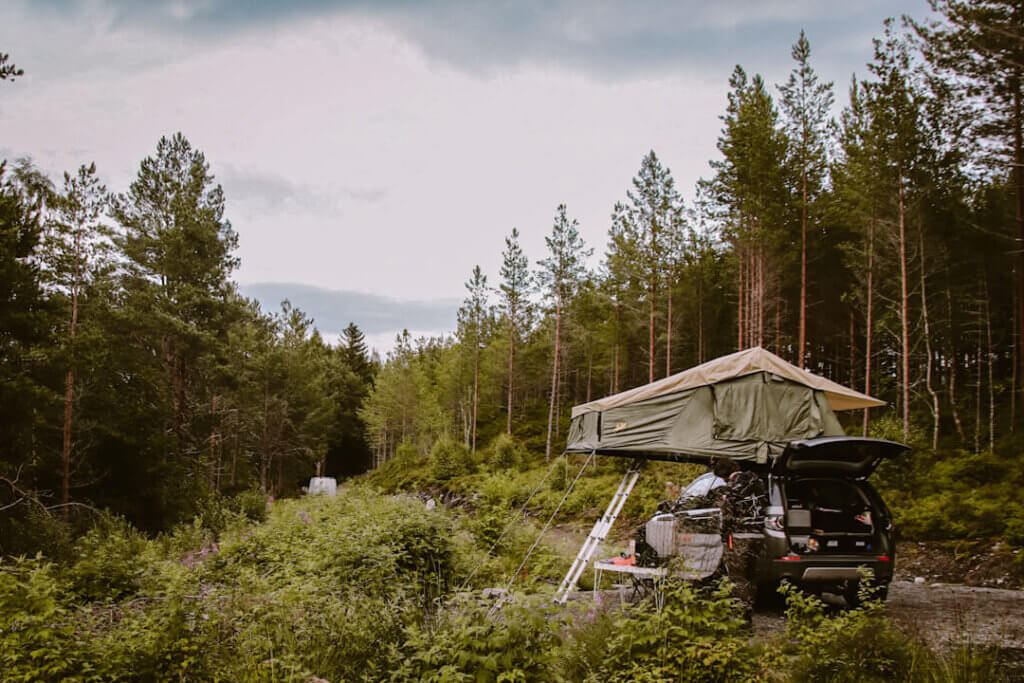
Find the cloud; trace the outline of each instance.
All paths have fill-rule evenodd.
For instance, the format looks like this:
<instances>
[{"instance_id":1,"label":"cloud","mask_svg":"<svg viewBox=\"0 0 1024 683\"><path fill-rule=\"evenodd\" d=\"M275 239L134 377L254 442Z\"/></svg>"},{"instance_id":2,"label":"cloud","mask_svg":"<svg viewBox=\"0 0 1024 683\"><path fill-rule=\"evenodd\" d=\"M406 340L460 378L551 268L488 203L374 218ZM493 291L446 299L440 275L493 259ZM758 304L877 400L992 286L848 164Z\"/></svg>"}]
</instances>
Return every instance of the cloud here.
<instances>
[{"instance_id":1,"label":"cloud","mask_svg":"<svg viewBox=\"0 0 1024 683\"><path fill-rule=\"evenodd\" d=\"M290 0L176 0L156 2L149 0L109 0L103 5L112 15L114 24L136 24L152 29L220 39L227 33L314 17L348 17L382 25L418 46L425 55L467 71L483 73L510 66L556 64L594 74L612 76L766 60L785 63L790 56L784 47L794 42L799 29L806 27L814 45L824 48L847 33L879 28L881 17L909 12L918 15L928 11L926 0L874 0L867 2L813 2L809 0L734 0L725 4L693 0L672 3L650 0L621 3L610 0L522 0L517 2L489 3L472 0ZM38 4L63 12L93 5L76 0L43 0Z\"/></svg>"},{"instance_id":2,"label":"cloud","mask_svg":"<svg viewBox=\"0 0 1024 683\"><path fill-rule=\"evenodd\" d=\"M239 287L243 294L258 301L265 312L280 311L280 302L286 299L312 317L318 329L327 335L339 333L351 322L356 323L366 335L381 339L381 335L391 335L403 329L416 330L437 334L455 329L457 310L461 302L457 299L450 298L421 301L403 300L377 295L351 291L340 291L293 283L255 283Z\"/></svg>"},{"instance_id":3,"label":"cloud","mask_svg":"<svg viewBox=\"0 0 1024 683\"><path fill-rule=\"evenodd\" d=\"M277 214L301 212L316 215L340 214L347 202L376 203L386 199L388 191L381 187L354 187L338 186L324 187L297 183L275 174L243 169L232 165L223 165L216 177L222 185L228 198L234 206L236 201L243 204L252 212Z\"/></svg>"}]
</instances>

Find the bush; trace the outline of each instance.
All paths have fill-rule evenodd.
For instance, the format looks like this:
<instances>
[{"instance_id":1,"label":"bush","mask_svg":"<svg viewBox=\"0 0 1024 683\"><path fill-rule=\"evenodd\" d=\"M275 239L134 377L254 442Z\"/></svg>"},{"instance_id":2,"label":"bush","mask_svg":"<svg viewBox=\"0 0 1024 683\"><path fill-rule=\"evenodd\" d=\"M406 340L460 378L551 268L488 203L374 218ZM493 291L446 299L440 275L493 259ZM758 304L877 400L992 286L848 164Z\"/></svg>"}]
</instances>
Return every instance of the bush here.
<instances>
[{"instance_id":1,"label":"bush","mask_svg":"<svg viewBox=\"0 0 1024 683\"><path fill-rule=\"evenodd\" d=\"M136 593L147 566L142 555L147 547L147 539L123 518L107 514L101 517L93 528L78 540L74 547L75 562L67 571L73 592L87 600L112 600Z\"/></svg>"},{"instance_id":2,"label":"bush","mask_svg":"<svg viewBox=\"0 0 1024 683\"><path fill-rule=\"evenodd\" d=\"M550 609L538 601L526 604L505 606L497 619L488 618L487 607L457 606L440 614L431 627L414 624L407 631L403 645L396 653L401 663L392 676L392 680L441 681L465 681L469 682L557 680L557 649L560 643L556 622L546 617Z\"/></svg>"},{"instance_id":3,"label":"bush","mask_svg":"<svg viewBox=\"0 0 1024 683\"><path fill-rule=\"evenodd\" d=\"M861 591L862 606L833 616L826 616L824 604L817 598L804 593L786 582L779 590L786 596L787 635L798 643L796 658L787 666L794 681L826 681L831 683L871 681L910 680L912 675L931 665L928 651L899 631L885 618L881 601L875 598L872 588L864 587Z\"/></svg>"},{"instance_id":4,"label":"bush","mask_svg":"<svg viewBox=\"0 0 1024 683\"><path fill-rule=\"evenodd\" d=\"M254 522L262 522L266 520L267 516L267 495L257 489L250 489L239 493L230 499L229 505L231 509L245 517L245 518Z\"/></svg>"},{"instance_id":5,"label":"bush","mask_svg":"<svg viewBox=\"0 0 1024 683\"><path fill-rule=\"evenodd\" d=\"M747 681L754 677L756 663L748 649L743 631L745 622L731 596L731 584L725 580L714 590L703 594L690 583L679 581L666 586L665 605L659 612L648 603L630 609L615 624L614 635L607 643L606 654L600 666L599 681Z\"/></svg>"},{"instance_id":6,"label":"bush","mask_svg":"<svg viewBox=\"0 0 1024 683\"><path fill-rule=\"evenodd\" d=\"M38 501L27 500L0 514L0 556L31 556L41 552L48 558L58 561L64 561L71 556L73 544L72 527L59 516L46 511ZM0 498L0 507L7 503L6 499Z\"/></svg>"},{"instance_id":7,"label":"bush","mask_svg":"<svg viewBox=\"0 0 1024 683\"><path fill-rule=\"evenodd\" d=\"M493 440L489 448L487 462L494 469L503 470L517 468L524 460L523 448L510 434L501 434Z\"/></svg>"},{"instance_id":8,"label":"bush","mask_svg":"<svg viewBox=\"0 0 1024 683\"><path fill-rule=\"evenodd\" d=\"M404 441L396 448L395 459L401 459L412 462L419 457L419 450L411 441Z\"/></svg>"},{"instance_id":9,"label":"bush","mask_svg":"<svg viewBox=\"0 0 1024 683\"><path fill-rule=\"evenodd\" d=\"M77 661L77 644L74 630L67 622L67 608L60 602L61 586L52 566L37 559L17 559L5 564L0 564L0 670L4 681L58 681L82 673Z\"/></svg>"},{"instance_id":10,"label":"bush","mask_svg":"<svg viewBox=\"0 0 1024 683\"><path fill-rule=\"evenodd\" d=\"M446 437L436 441L431 451L431 463L433 476L439 480L445 480L471 473L473 469L473 461L470 452L464 445Z\"/></svg>"}]
</instances>

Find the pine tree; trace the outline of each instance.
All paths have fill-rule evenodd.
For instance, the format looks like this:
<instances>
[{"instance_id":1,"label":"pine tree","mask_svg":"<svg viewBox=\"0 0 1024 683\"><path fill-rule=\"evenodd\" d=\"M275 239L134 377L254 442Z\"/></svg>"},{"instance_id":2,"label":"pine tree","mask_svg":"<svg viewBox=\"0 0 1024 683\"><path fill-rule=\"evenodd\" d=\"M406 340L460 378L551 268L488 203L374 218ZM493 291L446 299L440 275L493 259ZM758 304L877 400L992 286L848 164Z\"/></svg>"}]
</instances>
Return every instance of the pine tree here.
<instances>
[{"instance_id":1,"label":"pine tree","mask_svg":"<svg viewBox=\"0 0 1024 683\"><path fill-rule=\"evenodd\" d=\"M10 62L10 55L6 53L0 53L0 80L8 80L12 82L18 77L24 76L24 71L12 62Z\"/></svg>"},{"instance_id":2,"label":"pine tree","mask_svg":"<svg viewBox=\"0 0 1024 683\"><path fill-rule=\"evenodd\" d=\"M782 110L785 114L791 163L798 175L801 234L801 257L799 323L797 355L801 369L805 366L807 325L807 271L809 211L822 190L828 159L829 134L832 122L829 117L834 98L831 82L821 83L810 65L810 45L802 29L799 38L792 50L792 56L796 64L786 84L780 87Z\"/></svg>"},{"instance_id":3,"label":"pine tree","mask_svg":"<svg viewBox=\"0 0 1024 683\"><path fill-rule=\"evenodd\" d=\"M899 279L898 311L900 330L902 405L904 436L910 437L910 324L907 221L908 192L912 190L922 143L919 113L924 107L922 96L911 81L909 48L904 38L896 33L890 20L886 24L885 39L875 39L875 58L868 66L875 79L865 83L866 104L871 116L871 135L876 139L872 147L882 153L874 160L888 177L888 184L895 207L896 238L898 251Z\"/></svg>"},{"instance_id":4,"label":"pine tree","mask_svg":"<svg viewBox=\"0 0 1024 683\"><path fill-rule=\"evenodd\" d=\"M180 134L159 140L155 156L143 159L137 176L127 192L117 196L112 213L124 230L115 241L124 256L122 282L125 293L125 311L136 327L135 339L159 360L164 378L165 393L159 400L166 408L170 434L174 437L178 466L184 466L189 455L201 450L190 427L193 408L200 402L193 391L210 387L199 380L223 346L227 326L236 312L230 301L234 286L228 278L239 262L232 254L237 245L237 235L224 217L224 196L220 185L215 184L205 157Z\"/></svg>"},{"instance_id":5,"label":"pine tree","mask_svg":"<svg viewBox=\"0 0 1024 683\"><path fill-rule=\"evenodd\" d=\"M460 337L464 345L472 347L473 369L473 380L470 437L468 446L475 454L479 405L480 369L480 348L483 343L486 330L487 320L490 314L487 279L478 265L473 268L470 280L464 284L469 293L459 312Z\"/></svg>"},{"instance_id":6,"label":"pine tree","mask_svg":"<svg viewBox=\"0 0 1024 683\"><path fill-rule=\"evenodd\" d=\"M0 162L0 462L12 465L33 459L33 448L29 445L35 426L37 409L42 403L44 392L31 359L35 348L46 340L48 316L36 254L42 232L41 214L43 201L21 181L22 174L8 171L6 162Z\"/></svg>"},{"instance_id":7,"label":"pine tree","mask_svg":"<svg viewBox=\"0 0 1024 683\"><path fill-rule=\"evenodd\" d=\"M566 206L562 204L557 208L551 234L544 238L550 255L538 262L540 268L537 274L537 280L541 286L545 297L554 306L555 320L555 329L551 387L545 455L550 460L554 418L560 368L562 319L565 306L575 291L585 271L585 261L592 253L585 245L578 232L578 222L567 218Z\"/></svg>"},{"instance_id":8,"label":"pine tree","mask_svg":"<svg viewBox=\"0 0 1024 683\"><path fill-rule=\"evenodd\" d=\"M1017 364L1013 371L1015 382L1019 374L1024 375L1024 249L1019 248L1024 241L1024 4L1019 0L928 0L932 10L942 18L912 24L924 41L924 54L932 65L939 69L973 107L975 160L990 166L998 177L1012 176L1015 205L1016 238L1018 245L1015 250L1016 306L1015 352Z\"/></svg>"},{"instance_id":9,"label":"pine tree","mask_svg":"<svg viewBox=\"0 0 1024 683\"><path fill-rule=\"evenodd\" d=\"M761 77L748 78L744 70L738 65L730 79L729 101L718 143L723 159L710 163L716 175L703 183L705 191L720 207L716 219L720 223L723 237L732 243L737 266L737 347L742 348L763 344L764 337L766 290L766 257L770 257L768 249L777 234L785 227L787 138L779 128L778 113Z\"/></svg>"},{"instance_id":10,"label":"pine tree","mask_svg":"<svg viewBox=\"0 0 1024 683\"><path fill-rule=\"evenodd\" d=\"M65 173L63 191L55 197L53 218L49 221L44 247L45 276L51 287L68 298L68 310L66 318L66 332L61 343L65 360L64 412L62 434L62 503L67 514L69 500L72 439L72 423L77 363L77 342L81 301L87 289L93 286L98 278L108 275L112 267L111 229L102 222L108 209L107 190L97 177L95 164L80 167L75 176Z\"/></svg>"},{"instance_id":11,"label":"pine tree","mask_svg":"<svg viewBox=\"0 0 1024 683\"><path fill-rule=\"evenodd\" d=\"M632 179L633 188L627 192L629 203L624 206L623 220L625 230L632 231L634 243L637 247L635 254L640 260L631 265L644 285L648 310L648 382L655 380L656 337L656 314L658 295L668 282L666 271L669 267L671 248L678 242L683 223L683 203L676 189L674 180L669 169L663 167L653 149L642 160L639 174ZM670 291L665 295L671 307Z\"/></svg>"},{"instance_id":12,"label":"pine tree","mask_svg":"<svg viewBox=\"0 0 1024 683\"><path fill-rule=\"evenodd\" d=\"M515 372L514 371L515 350L518 339L529 317L530 302L528 296L532 286L532 277L529 270L529 261L523 252L519 243L519 231L514 227L511 235L505 238L505 247L501 272L502 281L499 287L501 298L501 309L508 329L509 341L507 380L507 400L506 433L512 434L512 421Z\"/></svg>"}]
</instances>

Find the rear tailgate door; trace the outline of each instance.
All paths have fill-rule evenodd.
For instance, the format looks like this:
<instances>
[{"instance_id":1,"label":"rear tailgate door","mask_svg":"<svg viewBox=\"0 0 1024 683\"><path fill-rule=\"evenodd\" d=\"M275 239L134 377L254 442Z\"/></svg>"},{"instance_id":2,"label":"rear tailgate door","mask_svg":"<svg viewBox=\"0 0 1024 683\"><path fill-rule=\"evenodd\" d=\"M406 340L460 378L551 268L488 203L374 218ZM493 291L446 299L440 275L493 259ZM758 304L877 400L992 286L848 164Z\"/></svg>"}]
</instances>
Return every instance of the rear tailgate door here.
<instances>
[{"instance_id":1,"label":"rear tailgate door","mask_svg":"<svg viewBox=\"0 0 1024 683\"><path fill-rule=\"evenodd\" d=\"M868 477L882 460L900 455L910 449L906 445L888 440L838 436L834 437L821 437L790 442L782 454L772 465L772 472L777 475L832 476L860 479Z\"/></svg>"}]
</instances>

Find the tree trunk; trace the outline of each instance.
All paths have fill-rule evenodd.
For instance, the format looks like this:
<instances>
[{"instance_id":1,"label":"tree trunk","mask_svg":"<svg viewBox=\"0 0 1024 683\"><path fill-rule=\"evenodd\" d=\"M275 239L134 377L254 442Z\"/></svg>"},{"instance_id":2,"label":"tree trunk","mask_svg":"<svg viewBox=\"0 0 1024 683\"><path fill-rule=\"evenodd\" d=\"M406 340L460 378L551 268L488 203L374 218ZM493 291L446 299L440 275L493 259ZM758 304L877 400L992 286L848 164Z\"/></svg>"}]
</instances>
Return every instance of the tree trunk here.
<instances>
[{"instance_id":1,"label":"tree trunk","mask_svg":"<svg viewBox=\"0 0 1024 683\"><path fill-rule=\"evenodd\" d=\"M777 355L781 355L781 310L782 304L781 300L780 285L776 282L775 309L775 331L774 329L775 352Z\"/></svg>"},{"instance_id":2,"label":"tree trunk","mask_svg":"<svg viewBox=\"0 0 1024 683\"><path fill-rule=\"evenodd\" d=\"M932 400L933 424L932 447L935 451L938 447L938 442L941 418L939 397L932 384L932 373L933 359L927 302L926 279L926 267L923 234L923 230L919 229L920 267L920 276L922 311L926 357L926 389Z\"/></svg>"},{"instance_id":3,"label":"tree trunk","mask_svg":"<svg viewBox=\"0 0 1024 683\"><path fill-rule=\"evenodd\" d=\"M560 327L562 302L560 295L556 300L556 315L555 342L550 402L545 455L546 461L550 460L551 454L552 430L554 419L556 395L557 393L557 383L559 367L560 343Z\"/></svg>"},{"instance_id":4,"label":"tree trunk","mask_svg":"<svg viewBox=\"0 0 1024 683\"><path fill-rule=\"evenodd\" d=\"M799 329L798 354L800 368L805 368L807 289L807 171L803 168L802 177L801 233L801 283Z\"/></svg>"},{"instance_id":5,"label":"tree trunk","mask_svg":"<svg viewBox=\"0 0 1024 683\"><path fill-rule=\"evenodd\" d=\"M653 382L655 377L654 373L655 359L655 303L654 299L655 295L653 280L649 289L649 382Z\"/></svg>"},{"instance_id":6,"label":"tree trunk","mask_svg":"<svg viewBox=\"0 0 1024 683\"><path fill-rule=\"evenodd\" d=\"M737 244L736 249L738 268L738 298L737 321L737 349L741 350L745 348L744 339L744 308L746 293L746 286L744 270L744 261L746 257L743 249L741 245Z\"/></svg>"},{"instance_id":7,"label":"tree trunk","mask_svg":"<svg viewBox=\"0 0 1024 683\"><path fill-rule=\"evenodd\" d=\"M902 405L904 438L908 439L910 435L910 405L909 372L910 366L908 277L907 272L904 188L902 173L902 163L898 163L897 167L899 244L900 260L900 309L901 331L902 373Z\"/></svg>"},{"instance_id":8,"label":"tree trunk","mask_svg":"<svg viewBox=\"0 0 1024 683\"><path fill-rule=\"evenodd\" d=\"M855 356L855 312L852 305L849 309L849 335L848 339L849 343L849 386L855 386L855 365L856 361Z\"/></svg>"},{"instance_id":9,"label":"tree trunk","mask_svg":"<svg viewBox=\"0 0 1024 683\"><path fill-rule=\"evenodd\" d=\"M764 262L763 245L759 245L758 250L758 319L757 346L764 347L764 329L765 293L765 285Z\"/></svg>"},{"instance_id":10,"label":"tree trunk","mask_svg":"<svg viewBox=\"0 0 1024 683\"><path fill-rule=\"evenodd\" d=\"M703 314L703 261L698 272L698 364L702 364L704 357L704 337Z\"/></svg>"},{"instance_id":11,"label":"tree trunk","mask_svg":"<svg viewBox=\"0 0 1024 683\"><path fill-rule=\"evenodd\" d=\"M211 432L209 438L209 443L208 484L212 492L217 490L216 472L218 468L215 460L216 456L217 430L216 432L216 417L217 395L213 394L211 401Z\"/></svg>"},{"instance_id":12,"label":"tree trunk","mask_svg":"<svg viewBox=\"0 0 1024 683\"><path fill-rule=\"evenodd\" d=\"M477 338L478 330L474 337L474 377L471 438L471 452L475 454L476 446L477 425L478 417L479 372L479 341Z\"/></svg>"},{"instance_id":13,"label":"tree trunk","mask_svg":"<svg viewBox=\"0 0 1024 683\"><path fill-rule=\"evenodd\" d=\"M995 430L995 405L992 340L991 319L989 297L989 293L987 283L988 278L987 273L983 279L985 310L986 345L987 357L988 385L989 411L989 452L994 452Z\"/></svg>"},{"instance_id":14,"label":"tree trunk","mask_svg":"<svg viewBox=\"0 0 1024 683\"><path fill-rule=\"evenodd\" d=\"M981 408L982 367L982 351L981 338L982 336L979 319L979 326L976 337L976 382L974 440L974 451L977 455L980 451ZM979 318L980 316L980 305L979 307Z\"/></svg>"},{"instance_id":15,"label":"tree trunk","mask_svg":"<svg viewBox=\"0 0 1024 683\"><path fill-rule=\"evenodd\" d=\"M615 303L616 326L615 333L614 364L614 374L613 393L618 393L620 390L620 343L621 321L621 304L617 297Z\"/></svg>"},{"instance_id":16,"label":"tree trunk","mask_svg":"<svg viewBox=\"0 0 1024 683\"><path fill-rule=\"evenodd\" d=\"M956 348L956 337L952 314L951 291L947 282L946 292L947 314L950 341L949 342L949 400L953 419L961 442L966 442L965 434L957 405L956 389L957 369L959 355Z\"/></svg>"},{"instance_id":17,"label":"tree trunk","mask_svg":"<svg viewBox=\"0 0 1024 683\"><path fill-rule=\"evenodd\" d=\"M1016 199L1017 249L1017 316L1018 325L1024 327L1024 149L1024 133L1022 133L1022 107L1019 79L1013 86L1013 131L1014 147L1013 152L1014 162L1013 173ZM1020 364L1020 376L1024 376L1024 347L1018 347L1017 359ZM1024 344L1024 329L1019 329L1017 343ZM1017 415L1013 415L1011 419L1015 420Z\"/></svg>"},{"instance_id":18,"label":"tree trunk","mask_svg":"<svg viewBox=\"0 0 1024 683\"><path fill-rule=\"evenodd\" d=\"M672 340L672 301L671 288L668 288L667 295L667 324L666 329L667 333L666 350L666 377L672 374L671 372Z\"/></svg>"},{"instance_id":19,"label":"tree trunk","mask_svg":"<svg viewBox=\"0 0 1024 683\"><path fill-rule=\"evenodd\" d=\"M586 402L591 402L592 384L593 358L592 350L588 349L587 366L586 398Z\"/></svg>"},{"instance_id":20,"label":"tree trunk","mask_svg":"<svg viewBox=\"0 0 1024 683\"><path fill-rule=\"evenodd\" d=\"M515 326L514 322L510 322L510 327L508 367L508 384L507 407L507 434L512 435L513 390L514 374ZM514 316L515 312L513 309L512 313Z\"/></svg>"},{"instance_id":21,"label":"tree trunk","mask_svg":"<svg viewBox=\"0 0 1024 683\"><path fill-rule=\"evenodd\" d=\"M864 393L870 396L871 386L872 352L873 312L873 242L874 220L870 219L868 227L868 256L866 306L866 340ZM864 408L862 433L865 438L868 434L869 416L869 408Z\"/></svg>"},{"instance_id":22,"label":"tree trunk","mask_svg":"<svg viewBox=\"0 0 1024 683\"><path fill-rule=\"evenodd\" d=\"M69 514L70 490L70 466L71 444L71 432L73 401L74 370L69 368L66 374L65 383L65 397L63 427L62 460L63 471L62 476L62 513L66 520Z\"/></svg>"}]
</instances>

